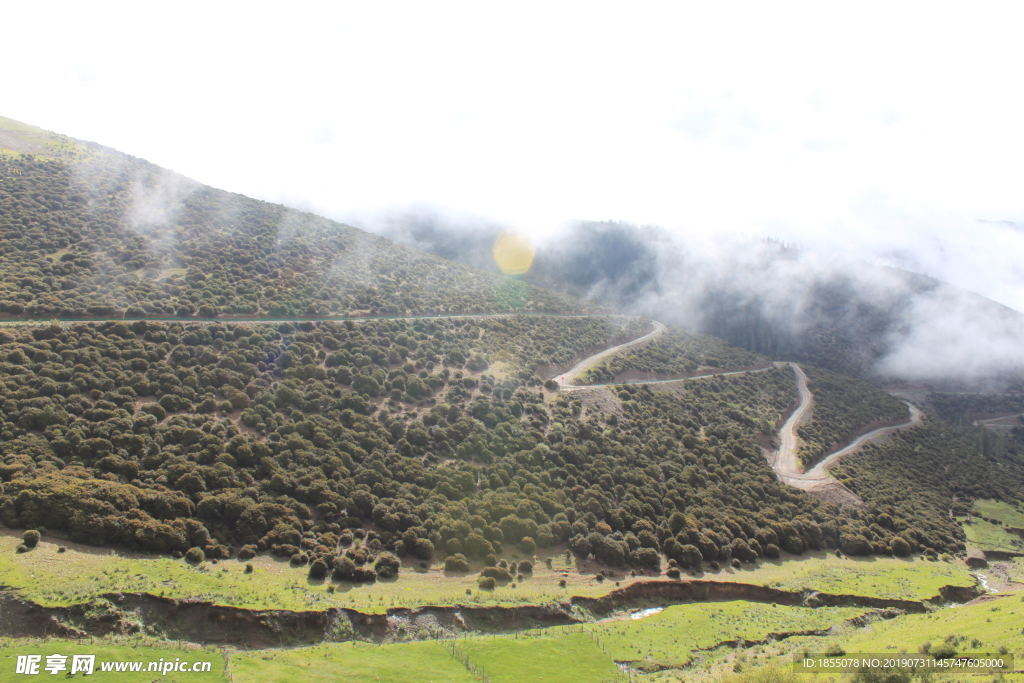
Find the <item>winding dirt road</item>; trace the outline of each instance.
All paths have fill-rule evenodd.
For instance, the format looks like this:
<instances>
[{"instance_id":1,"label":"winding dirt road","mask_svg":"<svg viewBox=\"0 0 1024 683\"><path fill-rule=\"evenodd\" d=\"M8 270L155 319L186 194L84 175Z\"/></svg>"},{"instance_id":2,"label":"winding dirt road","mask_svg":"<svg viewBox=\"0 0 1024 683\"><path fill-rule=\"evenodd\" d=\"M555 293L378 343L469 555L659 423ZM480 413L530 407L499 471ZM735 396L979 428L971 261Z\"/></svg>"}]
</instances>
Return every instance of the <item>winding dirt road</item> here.
<instances>
[{"instance_id":1,"label":"winding dirt road","mask_svg":"<svg viewBox=\"0 0 1024 683\"><path fill-rule=\"evenodd\" d=\"M813 393L809 390L807 374L795 363L788 363L795 375L799 397L798 405L780 428L777 449L767 455L770 465L782 482L839 503L862 504L861 500L827 472L830 467L844 457L856 452L866 444L890 434L920 425L923 418L921 410L909 401L904 401L908 407L909 415L907 422L878 428L857 437L844 447L829 454L808 471L802 469L798 456L799 443L798 428L808 418L813 406ZM653 320L654 329L634 340L614 346L581 360L572 369L553 378L561 390L571 391L596 388L612 385L635 385L685 381L704 377L738 375L765 371L782 364L774 363L762 368L706 373L674 379L622 381L608 384L580 385L573 383L577 376L613 354L653 339L665 331L666 326Z\"/></svg>"},{"instance_id":2,"label":"winding dirt road","mask_svg":"<svg viewBox=\"0 0 1024 683\"><path fill-rule=\"evenodd\" d=\"M904 401L910 411L907 422L878 428L859 436L842 448L832 452L808 470L804 471L798 458L799 440L797 430L807 417L813 405L813 395L808 386L807 376L797 364L789 363L796 377L800 403L780 429L779 446L770 459L772 466L780 480L790 485L810 492L829 493L831 497L848 502L860 502L859 498L829 474L828 469L842 458L857 451L867 443L892 433L917 426L922 422L923 414L918 407L908 401Z\"/></svg>"},{"instance_id":3,"label":"winding dirt road","mask_svg":"<svg viewBox=\"0 0 1024 683\"><path fill-rule=\"evenodd\" d=\"M653 330L633 340L603 350L580 361L568 371L553 378L561 389L579 389L588 388L597 385L578 385L571 383L577 376L606 358L631 347L644 343L661 335L666 329L665 325L657 321L653 321Z\"/></svg>"}]
</instances>

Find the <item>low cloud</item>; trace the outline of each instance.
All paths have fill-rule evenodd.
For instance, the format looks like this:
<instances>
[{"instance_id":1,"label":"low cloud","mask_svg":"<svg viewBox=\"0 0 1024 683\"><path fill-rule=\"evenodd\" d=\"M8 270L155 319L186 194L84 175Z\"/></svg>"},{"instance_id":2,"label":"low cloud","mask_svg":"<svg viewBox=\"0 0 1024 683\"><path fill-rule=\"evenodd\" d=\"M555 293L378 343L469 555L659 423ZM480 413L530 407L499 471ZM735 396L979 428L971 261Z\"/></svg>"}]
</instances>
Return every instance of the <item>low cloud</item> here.
<instances>
[{"instance_id":1,"label":"low cloud","mask_svg":"<svg viewBox=\"0 0 1024 683\"><path fill-rule=\"evenodd\" d=\"M657 227L605 222L579 223L542 241L530 278L539 283L574 290L578 295L690 329L718 335L760 352L802 359L852 373L908 380L988 384L1024 370L1024 318L1014 310L928 275L886 264L943 270L935 246L913 253L914 261L882 244L876 250L890 252L881 257L864 248L800 247L773 240L735 234L687 233ZM438 254L491 269L489 248L492 239L504 229L499 224L433 211L407 211L369 224L388 236ZM1008 227L980 224L980 231L1003 233ZM898 235L889 244L907 241L906 235Z\"/></svg>"}]
</instances>

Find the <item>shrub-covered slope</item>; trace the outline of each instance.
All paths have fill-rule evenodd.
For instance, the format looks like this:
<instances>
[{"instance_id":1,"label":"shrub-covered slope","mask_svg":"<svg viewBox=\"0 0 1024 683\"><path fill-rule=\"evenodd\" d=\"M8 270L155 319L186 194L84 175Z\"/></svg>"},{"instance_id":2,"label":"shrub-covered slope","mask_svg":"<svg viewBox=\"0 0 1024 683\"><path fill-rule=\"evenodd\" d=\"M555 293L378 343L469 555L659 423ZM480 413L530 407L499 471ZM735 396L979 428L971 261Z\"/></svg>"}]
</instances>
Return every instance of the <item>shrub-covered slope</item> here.
<instances>
[{"instance_id":1,"label":"shrub-covered slope","mask_svg":"<svg viewBox=\"0 0 1024 683\"><path fill-rule=\"evenodd\" d=\"M0 523L66 533L76 540L215 558L264 550L349 581L393 574L397 555L414 561L452 556L452 567L520 552L531 556L536 547L564 547L606 565L658 569L666 556L684 567L837 546L858 554L962 549L946 510L954 496L1019 496L1022 465L1017 456L987 457L930 429L903 433L885 448L892 455L844 465L847 483L868 503L860 511L842 511L777 481L761 450L795 402L792 372L717 340L673 333L610 359L589 378L691 373L704 368L759 367L761 371L649 388L630 386L557 394L542 381L584 355L640 335L647 325L637 319L512 316L496 318L277 323L128 321L92 324L17 324L0 327ZM14 151L0 156L0 313L7 316L293 316L579 310L572 302L538 288L436 259L320 218L199 185L134 158L0 121L0 145ZM843 433L852 416L824 413L823 435Z\"/></svg>"},{"instance_id":2,"label":"shrub-covered slope","mask_svg":"<svg viewBox=\"0 0 1024 683\"><path fill-rule=\"evenodd\" d=\"M150 316L211 317L222 314L304 316L541 310L562 312L577 306L547 290L431 256L317 216L207 187L144 161L96 146L38 132L17 130L9 120L0 120L0 148L9 148L0 159L0 317L135 317Z\"/></svg>"},{"instance_id":3,"label":"shrub-covered slope","mask_svg":"<svg viewBox=\"0 0 1024 683\"><path fill-rule=\"evenodd\" d=\"M793 400L792 374L784 367L746 375L696 380L663 392L628 386L616 390L619 410L584 409L580 396L546 394L530 366L567 361L579 351L617 339L630 324L616 319L561 319L518 317L499 319L276 324L125 323L12 326L0 331L0 415L0 521L9 526L65 531L76 540L169 552L200 546L210 558L238 552L246 546L305 561L321 558L347 578L360 577L353 569L388 551L411 558L463 553L472 558L565 543L577 553L608 564L657 568L660 552L684 564L835 546L845 534L870 535L884 551L896 531L914 523L904 515L892 529L874 523L870 511L854 520L775 479L757 441L778 422ZM954 551L955 538L928 536L918 546Z\"/></svg>"}]
</instances>

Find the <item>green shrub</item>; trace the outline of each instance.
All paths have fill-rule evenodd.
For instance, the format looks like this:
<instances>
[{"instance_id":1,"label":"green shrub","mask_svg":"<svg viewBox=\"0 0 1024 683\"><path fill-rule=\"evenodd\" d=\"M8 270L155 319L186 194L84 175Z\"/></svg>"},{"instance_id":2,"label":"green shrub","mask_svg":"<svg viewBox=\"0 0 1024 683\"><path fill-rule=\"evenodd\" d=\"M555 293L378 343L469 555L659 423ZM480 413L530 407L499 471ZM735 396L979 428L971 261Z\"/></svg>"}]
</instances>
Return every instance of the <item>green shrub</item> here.
<instances>
[{"instance_id":1,"label":"green shrub","mask_svg":"<svg viewBox=\"0 0 1024 683\"><path fill-rule=\"evenodd\" d=\"M469 572L470 566L464 555L459 553L457 554L448 556L445 560L444 567L446 572L461 573Z\"/></svg>"},{"instance_id":2,"label":"green shrub","mask_svg":"<svg viewBox=\"0 0 1024 683\"><path fill-rule=\"evenodd\" d=\"M491 578L500 583L506 583L512 580L512 575L506 568L498 566L500 567L485 567L481 572L481 576Z\"/></svg>"},{"instance_id":3,"label":"green shrub","mask_svg":"<svg viewBox=\"0 0 1024 683\"><path fill-rule=\"evenodd\" d=\"M200 547L191 547L185 554L185 560L190 564L196 565L202 563L205 559L205 553Z\"/></svg>"},{"instance_id":4,"label":"green shrub","mask_svg":"<svg viewBox=\"0 0 1024 683\"><path fill-rule=\"evenodd\" d=\"M388 552L384 552L378 555L374 565L374 569L377 577L384 579L390 579L398 576L401 563L397 556Z\"/></svg>"},{"instance_id":5,"label":"green shrub","mask_svg":"<svg viewBox=\"0 0 1024 683\"><path fill-rule=\"evenodd\" d=\"M23 542L28 548L32 548L36 547L41 537L40 532L34 529L24 531L22 538Z\"/></svg>"},{"instance_id":6,"label":"green shrub","mask_svg":"<svg viewBox=\"0 0 1024 683\"><path fill-rule=\"evenodd\" d=\"M308 575L310 579L317 580L322 580L326 577L328 569L326 562L322 558L318 558L310 564Z\"/></svg>"}]
</instances>

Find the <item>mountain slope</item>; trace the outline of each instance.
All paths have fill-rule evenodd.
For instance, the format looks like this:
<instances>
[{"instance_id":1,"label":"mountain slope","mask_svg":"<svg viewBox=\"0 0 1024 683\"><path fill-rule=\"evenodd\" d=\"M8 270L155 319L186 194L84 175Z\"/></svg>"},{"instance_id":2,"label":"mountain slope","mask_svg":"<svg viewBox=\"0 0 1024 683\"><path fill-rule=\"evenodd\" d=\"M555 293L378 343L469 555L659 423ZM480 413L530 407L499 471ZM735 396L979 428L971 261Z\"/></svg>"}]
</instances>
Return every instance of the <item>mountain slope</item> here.
<instances>
[{"instance_id":1,"label":"mountain slope","mask_svg":"<svg viewBox=\"0 0 1024 683\"><path fill-rule=\"evenodd\" d=\"M21 321L0 328L0 521L10 527L44 527L84 542L217 559L263 552L287 558L314 578L351 582L393 577L402 558L406 566L442 560L456 572L486 565L493 579L511 579L507 561L533 557L536 550L576 553L579 567L660 572L667 557L685 568L838 547L853 553L957 552L963 543L941 505L952 495L979 492L1002 480L1008 497L1023 478L1020 462L981 458L952 484L922 483L929 507L860 486L863 509L842 510L779 481L763 454L797 398L792 372L720 341L669 331L594 366L583 382L711 374L699 380L647 386L618 386L559 392L551 380L588 356L649 333L650 321L603 314L568 317L502 313L525 310L582 310L571 300L529 285L442 261L327 220L209 188L101 147L47 138L29 129L3 161L3 302ZM856 420L840 422L828 416L855 412L841 386L813 426L822 439L855 433L879 415L860 409ZM906 474L940 455L946 464L964 455L937 436L915 450L916 433L907 432L894 459ZM440 312L456 315L429 319L318 321L240 320L236 317ZM59 316L223 316L209 320L48 323L40 317ZM885 476L887 460L861 468L867 478ZM725 374L736 367L758 368L758 372Z\"/></svg>"},{"instance_id":2,"label":"mountain slope","mask_svg":"<svg viewBox=\"0 0 1024 683\"><path fill-rule=\"evenodd\" d=\"M207 187L149 163L93 144L75 141L0 118L0 244L0 317L200 316L231 315L309 316L541 310L554 311L579 310L579 305L544 289L440 259L324 218Z\"/></svg>"}]
</instances>

